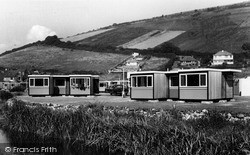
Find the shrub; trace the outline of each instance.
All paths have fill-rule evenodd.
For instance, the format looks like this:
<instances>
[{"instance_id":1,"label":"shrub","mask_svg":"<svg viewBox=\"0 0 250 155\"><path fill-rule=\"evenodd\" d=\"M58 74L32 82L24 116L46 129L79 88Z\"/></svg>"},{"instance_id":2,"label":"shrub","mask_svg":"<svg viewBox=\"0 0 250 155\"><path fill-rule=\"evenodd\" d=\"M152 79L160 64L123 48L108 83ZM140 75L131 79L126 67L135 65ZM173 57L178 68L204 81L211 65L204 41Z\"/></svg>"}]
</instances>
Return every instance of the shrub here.
<instances>
[{"instance_id":1,"label":"shrub","mask_svg":"<svg viewBox=\"0 0 250 155\"><path fill-rule=\"evenodd\" d=\"M25 87L20 85L21 86L16 86L11 89L10 92L24 92L24 91L26 88Z\"/></svg>"},{"instance_id":2,"label":"shrub","mask_svg":"<svg viewBox=\"0 0 250 155\"><path fill-rule=\"evenodd\" d=\"M0 90L0 99L3 101L5 101L13 97L13 96L14 95L9 92L8 91Z\"/></svg>"}]
</instances>

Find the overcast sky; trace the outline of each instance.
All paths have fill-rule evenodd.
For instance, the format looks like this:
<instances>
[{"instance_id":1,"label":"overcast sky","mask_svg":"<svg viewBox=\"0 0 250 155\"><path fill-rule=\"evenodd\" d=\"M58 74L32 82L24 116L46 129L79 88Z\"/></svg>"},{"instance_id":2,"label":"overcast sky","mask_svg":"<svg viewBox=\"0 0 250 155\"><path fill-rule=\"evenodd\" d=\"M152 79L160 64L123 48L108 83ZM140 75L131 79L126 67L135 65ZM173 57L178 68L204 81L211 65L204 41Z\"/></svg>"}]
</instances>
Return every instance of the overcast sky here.
<instances>
[{"instance_id":1,"label":"overcast sky","mask_svg":"<svg viewBox=\"0 0 250 155\"><path fill-rule=\"evenodd\" d=\"M55 34L59 37L64 37L110 25L114 23L118 23L149 18L157 16L164 15L191 10L216 6L237 3L245 0L0 0L0 53L10 49L18 47L28 43L37 41L38 40L43 40L46 36Z\"/></svg>"}]
</instances>

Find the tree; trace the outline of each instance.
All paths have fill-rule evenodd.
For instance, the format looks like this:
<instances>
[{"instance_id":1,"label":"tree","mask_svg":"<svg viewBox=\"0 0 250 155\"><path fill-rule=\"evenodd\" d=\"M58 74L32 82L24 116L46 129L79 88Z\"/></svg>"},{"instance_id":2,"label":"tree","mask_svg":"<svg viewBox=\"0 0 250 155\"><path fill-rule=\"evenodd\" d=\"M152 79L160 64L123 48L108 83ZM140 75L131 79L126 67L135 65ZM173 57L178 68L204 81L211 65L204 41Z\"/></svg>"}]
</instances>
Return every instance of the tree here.
<instances>
[{"instance_id":1,"label":"tree","mask_svg":"<svg viewBox=\"0 0 250 155\"><path fill-rule=\"evenodd\" d=\"M242 48L242 50L246 51L250 51L250 42L246 42L248 43L244 43L241 48Z\"/></svg>"}]
</instances>

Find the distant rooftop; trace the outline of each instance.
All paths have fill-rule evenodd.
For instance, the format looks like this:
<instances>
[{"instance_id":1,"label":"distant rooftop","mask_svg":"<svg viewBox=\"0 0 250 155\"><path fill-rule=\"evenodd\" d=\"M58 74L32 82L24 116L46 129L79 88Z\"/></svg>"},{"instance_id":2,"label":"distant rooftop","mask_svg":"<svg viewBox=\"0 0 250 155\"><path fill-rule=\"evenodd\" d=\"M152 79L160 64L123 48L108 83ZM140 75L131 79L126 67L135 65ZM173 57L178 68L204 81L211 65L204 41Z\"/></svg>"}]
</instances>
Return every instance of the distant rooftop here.
<instances>
[{"instance_id":1,"label":"distant rooftop","mask_svg":"<svg viewBox=\"0 0 250 155\"><path fill-rule=\"evenodd\" d=\"M213 55L218 56L223 56L234 55L232 54L231 53L224 50L220 51Z\"/></svg>"},{"instance_id":2,"label":"distant rooftop","mask_svg":"<svg viewBox=\"0 0 250 155\"><path fill-rule=\"evenodd\" d=\"M198 61L192 56L182 56L184 57L180 57L180 61Z\"/></svg>"}]
</instances>

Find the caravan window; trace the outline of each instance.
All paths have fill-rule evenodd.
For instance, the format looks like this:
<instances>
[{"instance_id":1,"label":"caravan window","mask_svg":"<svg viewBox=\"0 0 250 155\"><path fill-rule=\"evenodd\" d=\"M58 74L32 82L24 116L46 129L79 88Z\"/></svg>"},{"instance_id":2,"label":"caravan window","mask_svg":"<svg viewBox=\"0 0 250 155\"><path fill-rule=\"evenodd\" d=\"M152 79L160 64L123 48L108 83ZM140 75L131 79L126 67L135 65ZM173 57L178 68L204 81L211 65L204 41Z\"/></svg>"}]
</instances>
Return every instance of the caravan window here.
<instances>
[{"instance_id":1,"label":"caravan window","mask_svg":"<svg viewBox=\"0 0 250 155\"><path fill-rule=\"evenodd\" d=\"M178 86L179 84L178 76L171 76L170 79L170 86Z\"/></svg>"},{"instance_id":2,"label":"caravan window","mask_svg":"<svg viewBox=\"0 0 250 155\"><path fill-rule=\"evenodd\" d=\"M180 81L181 85L182 86L186 86L186 75L181 75L181 83Z\"/></svg>"},{"instance_id":3,"label":"caravan window","mask_svg":"<svg viewBox=\"0 0 250 155\"><path fill-rule=\"evenodd\" d=\"M43 79L35 79L35 86L43 86Z\"/></svg>"},{"instance_id":4,"label":"caravan window","mask_svg":"<svg viewBox=\"0 0 250 155\"><path fill-rule=\"evenodd\" d=\"M152 86L152 76L148 76L148 86Z\"/></svg>"},{"instance_id":5,"label":"caravan window","mask_svg":"<svg viewBox=\"0 0 250 155\"><path fill-rule=\"evenodd\" d=\"M200 86L206 86L206 75L204 74L200 74Z\"/></svg>"},{"instance_id":6,"label":"caravan window","mask_svg":"<svg viewBox=\"0 0 250 155\"><path fill-rule=\"evenodd\" d=\"M38 86L42 86L40 87L47 86L45 87L49 86L48 82L48 78L30 78L29 81L29 86L31 87Z\"/></svg>"},{"instance_id":7,"label":"caravan window","mask_svg":"<svg viewBox=\"0 0 250 155\"><path fill-rule=\"evenodd\" d=\"M132 85L132 87L136 87L136 77L132 77L131 81Z\"/></svg>"},{"instance_id":8,"label":"caravan window","mask_svg":"<svg viewBox=\"0 0 250 155\"><path fill-rule=\"evenodd\" d=\"M186 87L206 87L207 85L207 74L205 73L191 73L193 74L189 73L191 74L181 74L180 77L180 81L181 85L179 86Z\"/></svg>"},{"instance_id":9,"label":"caravan window","mask_svg":"<svg viewBox=\"0 0 250 155\"><path fill-rule=\"evenodd\" d=\"M147 85L147 77L145 76L141 76L143 77L137 77L137 79L138 83L137 81L138 87L146 87Z\"/></svg>"},{"instance_id":10,"label":"caravan window","mask_svg":"<svg viewBox=\"0 0 250 155\"><path fill-rule=\"evenodd\" d=\"M139 75L137 76L132 76L131 80L132 86L133 87L152 87L153 85L153 77L152 75L148 76L144 75L140 76Z\"/></svg>"},{"instance_id":11,"label":"caravan window","mask_svg":"<svg viewBox=\"0 0 250 155\"><path fill-rule=\"evenodd\" d=\"M29 81L29 85L32 86L34 86L34 79L30 79Z\"/></svg>"},{"instance_id":12,"label":"caravan window","mask_svg":"<svg viewBox=\"0 0 250 155\"><path fill-rule=\"evenodd\" d=\"M90 78L71 78L71 86L73 86L79 88L89 88L90 84Z\"/></svg>"},{"instance_id":13,"label":"caravan window","mask_svg":"<svg viewBox=\"0 0 250 155\"><path fill-rule=\"evenodd\" d=\"M199 74L193 74L195 75L190 74L192 75L187 75L187 86L199 86Z\"/></svg>"}]
</instances>

